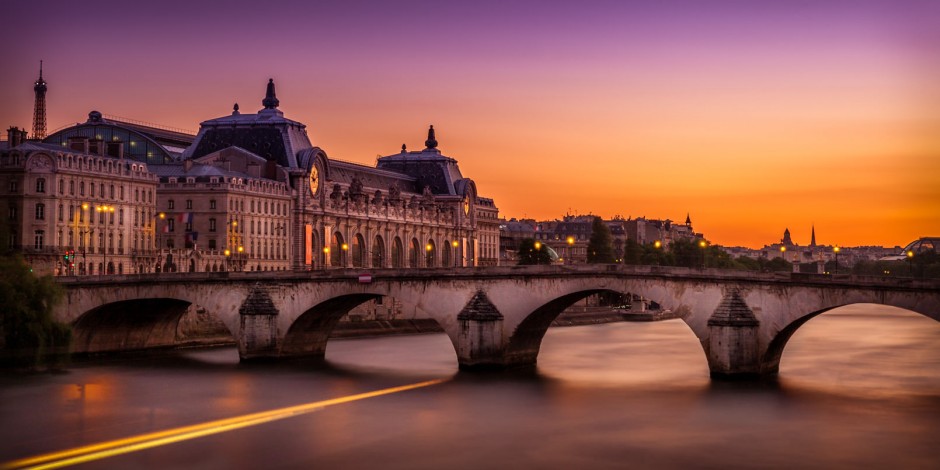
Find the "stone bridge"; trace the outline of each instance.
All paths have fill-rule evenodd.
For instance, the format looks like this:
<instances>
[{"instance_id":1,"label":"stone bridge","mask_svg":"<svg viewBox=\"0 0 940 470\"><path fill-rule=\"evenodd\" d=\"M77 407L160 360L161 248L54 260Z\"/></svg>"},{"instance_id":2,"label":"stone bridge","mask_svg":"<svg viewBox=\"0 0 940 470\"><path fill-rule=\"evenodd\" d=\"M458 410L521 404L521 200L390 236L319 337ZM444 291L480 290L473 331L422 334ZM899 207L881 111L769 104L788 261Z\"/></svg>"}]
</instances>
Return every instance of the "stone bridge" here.
<instances>
[{"instance_id":1,"label":"stone bridge","mask_svg":"<svg viewBox=\"0 0 940 470\"><path fill-rule=\"evenodd\" d=\"M489 268L338 270L306 272L214 273L168 274L59 278L68 295L55 309L56 318L74 325L74 352L82 353L140 349L174 344L178 321L191 303L201 306L222 320L236 340L241 360L286 357L323 357L330 334L340 318L356 306L371 299L389 296L403 303L403 318L435 320L452 340L461 369L534 366L542 339L551 322L566 308L589 295L602 292L641 295L678 314L699 339L713 376L768 375L777 373L781 355L791 335L808 320L831 309L854 303L875 303L903 308L940 321L940 282L933 281L711 270L646 266L582 265L576 266L522 266Z\"/></svg>"}]
</instances>

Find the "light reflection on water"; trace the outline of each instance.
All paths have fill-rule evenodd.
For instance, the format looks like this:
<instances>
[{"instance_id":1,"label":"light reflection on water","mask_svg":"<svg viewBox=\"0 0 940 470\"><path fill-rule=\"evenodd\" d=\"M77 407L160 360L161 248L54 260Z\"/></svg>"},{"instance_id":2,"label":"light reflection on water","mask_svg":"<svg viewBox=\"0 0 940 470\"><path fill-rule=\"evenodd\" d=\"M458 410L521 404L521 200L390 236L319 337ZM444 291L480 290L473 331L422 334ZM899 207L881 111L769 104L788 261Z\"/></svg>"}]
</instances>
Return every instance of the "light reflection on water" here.
<instances>
[{"instance_id":1,"label":"light reflection on water","mask_svg":"<svg viewBox=\"0 0 940 470\"><path fill-rule=\"evenodd\" d=\"M654 323L627 323L551 329L544 338L535 375L482 375L459 373L452 344L444 334L333 341L327 351L327 365L272 364L240 367L235 349L184 352L179 355L82 365L63 375L0 378L0 460L246 413L299 404L439 377L455 377L444 385L324 409L314 414L88 464L88 468L327 468L331 467L436 468L516 467L525 468L721 468L725 467L808 468L934 468L940 453L934 444L940 431L940 324L909 312L872 306L850 306L827 313L808 322L792 337L783 354L779 381L755 384L711 382L701 345L688 328L678 320Z\"/></svg>"}]
</instances>

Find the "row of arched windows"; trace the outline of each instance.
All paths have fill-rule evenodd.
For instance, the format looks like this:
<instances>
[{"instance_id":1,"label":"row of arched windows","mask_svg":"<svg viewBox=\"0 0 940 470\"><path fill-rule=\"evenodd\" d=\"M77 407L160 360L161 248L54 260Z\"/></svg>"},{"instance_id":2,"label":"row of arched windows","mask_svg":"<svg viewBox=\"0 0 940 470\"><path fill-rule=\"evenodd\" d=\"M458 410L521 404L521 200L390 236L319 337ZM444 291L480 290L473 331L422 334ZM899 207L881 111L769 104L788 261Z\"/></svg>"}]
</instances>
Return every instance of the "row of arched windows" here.
<instances>
[{"instance_id":1,"label":"row of arched windows","mask_svg":"<svg viewBox=\"0 0 940 470\"><path fill-rule=\"evenodd\" d=\"M395 268L448 267L460 264L460 245L447 239L438 244L433 238L423 242L413 237L406 245L401 237L395 236L391 241L391 246L387 248L384 238L380 235L375 236L371 245L367 245L363 236L357 232L348 242L341 232L334 232L329 244L323 247L320 264L325 265L328 258L329 265L335 267L390 267ZM319 246L314 232L312 246Z\"/></svg>"}]
</instances>

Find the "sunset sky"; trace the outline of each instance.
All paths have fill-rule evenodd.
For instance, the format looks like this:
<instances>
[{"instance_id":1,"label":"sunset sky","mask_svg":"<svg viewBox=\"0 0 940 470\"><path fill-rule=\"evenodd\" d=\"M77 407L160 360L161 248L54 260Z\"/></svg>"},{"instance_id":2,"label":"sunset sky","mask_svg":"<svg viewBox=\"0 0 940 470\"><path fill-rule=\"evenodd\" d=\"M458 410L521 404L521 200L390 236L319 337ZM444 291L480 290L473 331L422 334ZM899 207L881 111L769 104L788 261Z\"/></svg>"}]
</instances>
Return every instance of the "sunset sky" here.
<instances>
[{"instance_id":1,"label":"sunset sky","mask_svg":"<svg viewBox=\"0 0 940 470\"><path fill-rule=\"evenodd\" d=\"M285 117L306 123L311 141L333 157L372 165L376 156L398 152L403 142L412 150L422 149L428 124L434 124L442 153L457 159L464 175L474 179L482 195L494 198L503 217L554 219L569 213L682 220L690 213L696 229L718 244L758 247L778 241L788 226L796 243L807 244L814 223L819 244L900 246L921 236L940 236L940 1L694 1L600 2L494 1L453 2L329 1L227 2L166 1L141 4L126 1L66 2L11 1L4 4L0 38L5 45L0 76L0 126L31 127L33 90L40 58L45 63L49 131L86 119L89 110L196 131L200 121L229 114L235 101L245 113L260 109L267 78L274 78Z\"/></svg>"}]
</instances>

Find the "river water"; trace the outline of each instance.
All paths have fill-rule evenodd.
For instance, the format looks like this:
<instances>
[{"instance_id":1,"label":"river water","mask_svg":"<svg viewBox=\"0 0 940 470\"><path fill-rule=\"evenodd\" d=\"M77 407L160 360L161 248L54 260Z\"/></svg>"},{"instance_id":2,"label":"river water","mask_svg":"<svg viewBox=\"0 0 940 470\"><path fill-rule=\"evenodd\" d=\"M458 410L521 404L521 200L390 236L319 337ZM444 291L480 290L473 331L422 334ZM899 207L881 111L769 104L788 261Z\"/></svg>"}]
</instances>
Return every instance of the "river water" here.
<instances>
[{"instance_id":1,"label":"river water","mask_svg":"<svg viewBox=\"0 0 940 470\"><path fill-rule=\"evenodd\" d=\"M550 329L543 343L537 373L522 375L458 373L454 349L444 334L331 341L324 366L274 364L241 366L234 348L180 352L168 356L120 359L81 364L62 374L0 377L0 462L189 425L435 379L446 379L438 384L330 406L255 425L89 461L80 468L391 468L395 469L532 468L938 468L940 456L940 324L919 315L876 305L842 307L811 320L794 335L784 352L778 381L769 384L710 381L702 349L689 329L678 320L649 323L623 323Z\"/></svg>"}]
</instances>

